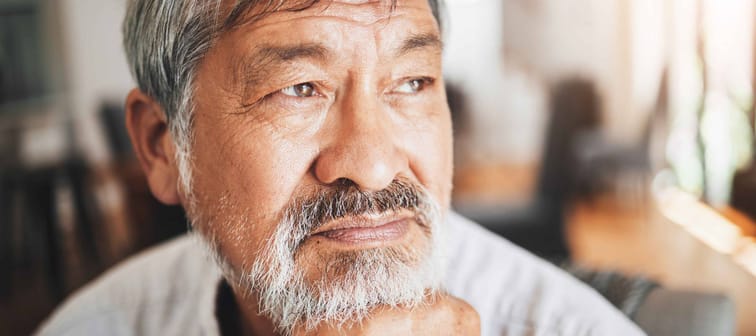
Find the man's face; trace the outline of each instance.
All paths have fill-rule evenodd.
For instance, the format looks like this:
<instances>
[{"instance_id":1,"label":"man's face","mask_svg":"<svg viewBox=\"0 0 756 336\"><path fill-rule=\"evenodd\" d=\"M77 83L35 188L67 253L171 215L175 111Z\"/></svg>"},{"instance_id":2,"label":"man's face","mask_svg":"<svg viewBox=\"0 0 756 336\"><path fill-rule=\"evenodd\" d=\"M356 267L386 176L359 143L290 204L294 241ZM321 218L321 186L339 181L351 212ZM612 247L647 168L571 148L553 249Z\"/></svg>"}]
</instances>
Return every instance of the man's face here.
<instances>
[{"instance_id":1,"label":"man's face","mask_svg":"<svg viewBox=\"0 0 756 336\"><path fill-rule=\"evenodd\" d=\"M304 208L316 211L315 217L324 219L322 223L299 227L307 231L289 245L293 266L302 274L305 286L322 287L330 277L347 277L350 262L370 263L370 258L393 256L392 262L419 268L435 233L421 211L397 200L395 206L380 207L420 186L445 213L450 197L452 165L450 121L441 70L440 32L426 0L399 1L393 11L387 3L338 1L320 3L300 12L280 11L224 33L203 60L197 72L192 157L193 202L183 199L197 230L212 239L221 256L237 276L243 276L255 267L269 268L271 239L295 230L285 218ZM335 194L368 198L360 205L339 205L328 200ZM329 211L309 208L313 203L334 207Z\"/></svg>"}]
</instances>

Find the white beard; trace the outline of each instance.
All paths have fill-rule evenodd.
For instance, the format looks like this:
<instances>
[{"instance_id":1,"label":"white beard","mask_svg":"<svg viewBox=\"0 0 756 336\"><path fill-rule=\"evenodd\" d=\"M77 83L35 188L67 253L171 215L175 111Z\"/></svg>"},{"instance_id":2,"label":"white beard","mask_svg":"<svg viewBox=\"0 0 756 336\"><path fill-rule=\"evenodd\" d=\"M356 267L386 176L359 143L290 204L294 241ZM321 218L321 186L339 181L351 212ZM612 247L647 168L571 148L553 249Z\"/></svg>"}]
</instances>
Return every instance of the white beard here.
<instances>
[{"instance_id":1,"label":"white beard","mask_svg":"<svg viewBox=\"0 0 756 336\"><path fill-rule=\"evenodd\" d=\"M443 239L440 210L438 205L423 189L417 221L425 222L426 246L391 247L333 253L323 269L329 270L320 275L320 279L307 281L303 267L296 263L296 246L310 233L308 224L315 220L304 211L290 210L278 224L274 234L265 247L260 249L251 266L238 268L232 266L221 253L215 237L209 237L199 233L195 234L213 257L229 283L238 290L242 290L247 297L256 297L260 312L272 320L278 331L286 335L290 334L296 326L303 326L309 330L324 322L335 324L356 323L364 319L373 308L381 306L413 308L440 290L444 272L444 259L441 252ZM203 227L212 228L214 223L202 223ZM246 225L250 223L235 223L235 225Z\"/></svg>"}]
</instances>

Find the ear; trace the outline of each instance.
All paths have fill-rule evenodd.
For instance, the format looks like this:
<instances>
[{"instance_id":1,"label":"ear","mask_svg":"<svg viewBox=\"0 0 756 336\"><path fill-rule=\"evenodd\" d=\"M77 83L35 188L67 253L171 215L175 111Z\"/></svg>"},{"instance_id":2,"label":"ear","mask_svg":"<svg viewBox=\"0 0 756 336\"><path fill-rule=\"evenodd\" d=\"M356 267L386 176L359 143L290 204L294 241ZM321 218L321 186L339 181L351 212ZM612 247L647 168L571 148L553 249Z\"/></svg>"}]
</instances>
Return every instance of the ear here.
<instances>
[{"instance_id":1,"label":"ear","mask_svg":"<svg viewBox=\"0 0 756 336\"><path fill-rule=\"evenodd\" d=\"M169 131L164 111L156 101L138 89L133 89L126 98L125 110L126 118L126 126L137 157L146 175L149 186L154 196L160 201L166 204L178 204L180 200L178 187L179 177L177 165L174 159L175 147L173 140Z\"/></svg>"}]
</instances>

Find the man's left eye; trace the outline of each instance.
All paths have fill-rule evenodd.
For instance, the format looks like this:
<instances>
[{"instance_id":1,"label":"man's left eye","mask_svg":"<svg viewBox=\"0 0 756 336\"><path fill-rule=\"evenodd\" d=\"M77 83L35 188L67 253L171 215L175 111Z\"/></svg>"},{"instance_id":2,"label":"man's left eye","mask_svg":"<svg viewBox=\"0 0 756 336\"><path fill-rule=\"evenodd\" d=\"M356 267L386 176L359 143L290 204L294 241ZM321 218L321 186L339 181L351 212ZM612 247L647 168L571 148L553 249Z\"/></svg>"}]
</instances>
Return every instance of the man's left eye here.
<instances>
[{"instance_id":1,"label":"man's left eye","mask_svg":"<svg viewBox=\"0 0 756 336\"><path fill-rule=\"evenodd\" d=\"M405 82L394 90L396 92L409 94L416 93L423 90L427 86L431 83L431 80L427 78L415 78L409 80Z\"/></svg>"},{"instance_id":2,"label":"man's left eye","mask_svg":"<svg viewBox=\"0 0 756 336\"><path fill-rule=\"evenodd\" d=\"M294 85L281 89L280 92L288 96L297 97L301 97L305 98L314 96L316 94L314 84L307 82L309 83L302 83Z\"/></svg>"}]
</instances>

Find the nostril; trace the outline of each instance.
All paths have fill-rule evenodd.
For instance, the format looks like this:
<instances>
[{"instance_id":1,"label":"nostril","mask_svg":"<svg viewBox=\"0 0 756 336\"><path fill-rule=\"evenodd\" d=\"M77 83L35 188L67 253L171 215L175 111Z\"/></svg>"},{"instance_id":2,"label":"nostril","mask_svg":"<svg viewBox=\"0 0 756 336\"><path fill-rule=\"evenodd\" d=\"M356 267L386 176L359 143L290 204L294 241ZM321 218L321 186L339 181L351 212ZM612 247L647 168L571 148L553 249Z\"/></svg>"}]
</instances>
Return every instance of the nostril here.
<instances>
[{"instance_id":1,"label":"nostril","mask_svg":"<svg viewBox=\"0 0 756 336\"><path fill-rule=\"evenodd\" d=\"M357 184L355 182L348 178L342 178L344 177L336 179L332 184L336 187L342 188L346 188L353 187L357 188Z\"/></svg>"}]
</instances>

